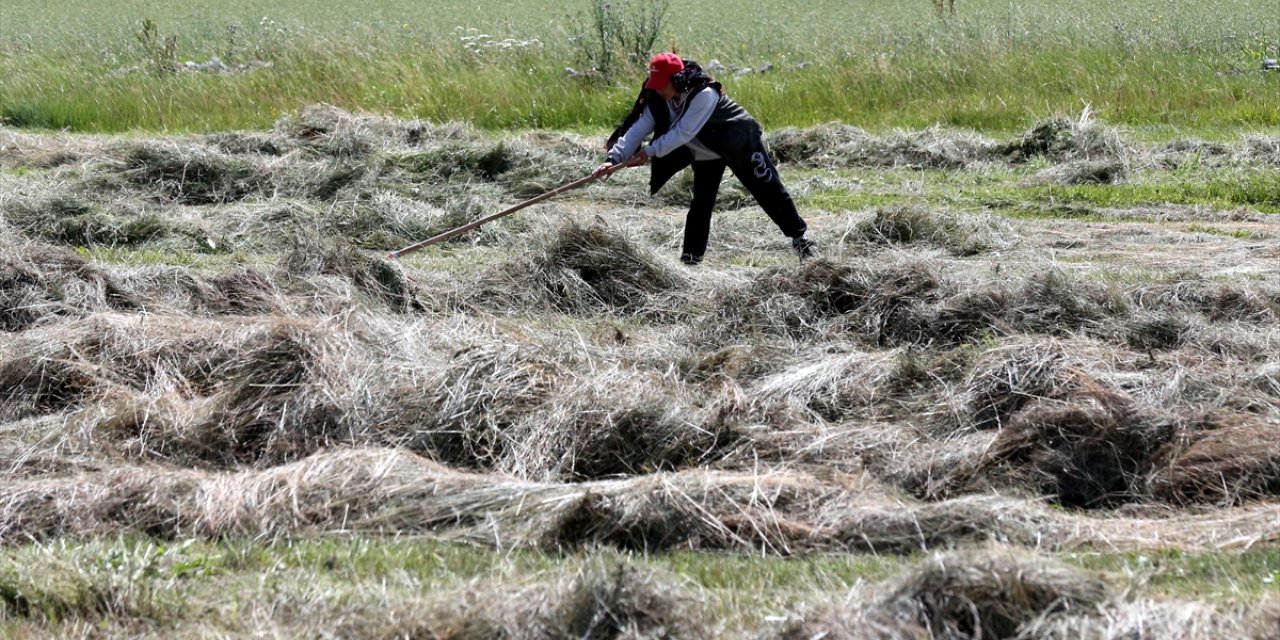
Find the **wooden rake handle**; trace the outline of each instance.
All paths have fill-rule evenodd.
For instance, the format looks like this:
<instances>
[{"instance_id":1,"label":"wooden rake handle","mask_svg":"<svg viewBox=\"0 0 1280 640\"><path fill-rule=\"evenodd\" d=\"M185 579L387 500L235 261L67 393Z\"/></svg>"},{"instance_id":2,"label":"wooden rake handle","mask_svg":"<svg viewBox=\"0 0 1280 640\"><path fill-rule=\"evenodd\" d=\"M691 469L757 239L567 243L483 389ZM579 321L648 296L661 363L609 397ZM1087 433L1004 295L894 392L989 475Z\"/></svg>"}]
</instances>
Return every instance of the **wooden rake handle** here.
<instances>
[{"instance_id":1,"label":"wooden rake handle","mask_svg":"<svg viewBox=\"0 0 1280 640\"><path fill-rule=\"evenodd\" d=\"M394 260L422 249L473 230L485 224L513 214L525 208L544 201L566 192L579 188L599 179L606 177L621 169L636 166L644 163L639 157L633 157L627 161L612 167L601 175L590 175L515 205L509 208L413 244L397 251L388 252L387 259Z\"/></svg>"}]
</instances>

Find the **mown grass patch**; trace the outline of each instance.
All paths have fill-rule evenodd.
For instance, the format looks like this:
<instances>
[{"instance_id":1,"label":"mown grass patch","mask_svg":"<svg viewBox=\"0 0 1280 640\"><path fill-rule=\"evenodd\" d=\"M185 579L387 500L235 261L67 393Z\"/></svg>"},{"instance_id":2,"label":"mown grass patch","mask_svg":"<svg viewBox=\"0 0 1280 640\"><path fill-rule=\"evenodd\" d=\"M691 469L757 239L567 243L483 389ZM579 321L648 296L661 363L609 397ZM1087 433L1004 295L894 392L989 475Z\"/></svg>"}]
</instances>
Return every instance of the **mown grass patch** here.
<instances>
[{"instance_id":1,"label":"mown grass patch","mask_svg":"<svg viewBox=\"0 0 1280 640\"><path fill-rule=\"evenodd\" d=\"M675 576L702 596L706 613L737 628L752 628L809 602L836 601L852 588L891 580L917 562L913 556L813 555L795 558L690 552L643 554L596 550L567 555L518 550L496 550L424 539L346 538L309 538L268 542L232 539L217 542L156 540L126 536L13 547L0 559L0 630L37 619L55 628L79 620L101 620L102 627L141 621L164 628L219 614L221 629L234 630L255 622L241 617L265 605L301 611L325 602L351 604L371 600L393 602L425 593L446 593L488 584L517 585L546 574L571 570L587 561ZM1192 597L1221 608L1257 602L1280 588L1280 547L1262 545L1240 552L1185 553L1174 550L1121 553L1110 552L1058 554L1056 559L1086 570L1103 572L1136 597Z\"/></svg>"},{"instance_id":2,"label":"mown grass patch","mask_svg":"<svg viewBox=\"0 0 1280 640\"><path fill-rule=\"evenodd\" d=\"M1186 553L1176 549L1158 550L1147 552L1065 554L1062 559L1083 568L1131 576L1141 589L1171 597L1192 597L1219 605L1253 602L1269 593L1280 593L1280 545L1260 545L1243 552Z\"/></svg>"},{"instance_id":3,"label":"mown grass patch","mask_svg":"<svg viewBox=\"0 0 1280 640\"><path fill-rule=\"evenodd\" d=\"M1266 232L1250 229L1229 229L1211 225L1191 224L1184 229L1189 233L1202 233L1245 240L1263 240L1273 238L1272 234Z\"/></svg>"},{"instance_id":4,"label":"mown grass patch","mask_svg":"<svg viewBox=\"0 0 1280 640\"><path fill-rule=\"evenodd\" d=\"M1121 208L1160 204L1203 205L1224 208L1250 207L1267 213L1280 213L1280 173L1258 173L1236 176L1215 176L1203 181L1165 181L1143 184L1048 186L1032 187L1018 190L1018 197L1036 202L1084 204L1102 207Z\"/></svg>"}]
</instances>

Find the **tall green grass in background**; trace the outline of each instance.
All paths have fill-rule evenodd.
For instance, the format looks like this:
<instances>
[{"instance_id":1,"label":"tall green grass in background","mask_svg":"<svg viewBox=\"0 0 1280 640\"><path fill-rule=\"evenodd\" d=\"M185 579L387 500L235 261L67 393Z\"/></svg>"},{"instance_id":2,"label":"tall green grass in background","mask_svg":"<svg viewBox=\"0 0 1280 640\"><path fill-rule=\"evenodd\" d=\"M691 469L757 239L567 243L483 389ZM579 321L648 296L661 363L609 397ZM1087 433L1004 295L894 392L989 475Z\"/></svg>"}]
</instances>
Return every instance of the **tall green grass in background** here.
<instances>
[{"instance_id":1,"label":"tall green grass in background","mask_svg":"<svg viewBox=\"0 0 1280 640\"><path fill-rule=\"evenodd\" d=\"M329 2L322 0L225 0L217 3L177 0L160 4L131 0L7 0L0 4L0 116L11 125L93 131L153 130L196 131L267 127L282 114L315 102L435 120L465 120L491 128L591 128L609 125L624 111L644 71L607 81L588 74L573 38L588 17L588 0L559 3L478 0ZM872 129L950 124L988 130L1013 130L1047 114L1077 112L1087 104L1102 118L1113 123L1202 129L1280 126L1280 72L1261 72L1261 59L1280 55L1280 7L1275 0L1194 1L1190 0L1076 0L1023 2L968 0L956 18L941 21L926 0L722 0L711 3L673 0L659 46L705 61L755 68L771 63L769 73L721 74L730 92L770 127L842 120ZM250 69L231 73L157 72L154 59L159 52L135 35L149 17L159 43L173 36L173 61L205 62L212 56Z\"/></svg>"}]
</instances>

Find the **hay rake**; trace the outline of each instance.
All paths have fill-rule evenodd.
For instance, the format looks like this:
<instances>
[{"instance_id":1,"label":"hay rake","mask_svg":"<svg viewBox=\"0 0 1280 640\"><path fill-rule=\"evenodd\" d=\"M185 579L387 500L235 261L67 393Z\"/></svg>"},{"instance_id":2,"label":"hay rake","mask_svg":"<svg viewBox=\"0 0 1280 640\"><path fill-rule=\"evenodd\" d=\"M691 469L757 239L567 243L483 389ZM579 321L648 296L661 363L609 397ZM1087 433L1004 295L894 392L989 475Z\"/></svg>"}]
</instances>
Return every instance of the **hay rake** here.
<instances>
[{"instance_id":1,"label":"hay rake","mask_svg":"<svg viewBox=\"0 0 1280 640\"><path fill-rule=\"evenodd\" d=\"M410 245L400 250L388 252L387 259L394 260L432 245L466 233L488 223L513 214L523 209L569 191L582 187L594 181L607 177L624 168L642 165L645 161L637 156L616 166L598 175L590 175L567 184L515 205L509 208Z\"/></svg>"}]
</instances>

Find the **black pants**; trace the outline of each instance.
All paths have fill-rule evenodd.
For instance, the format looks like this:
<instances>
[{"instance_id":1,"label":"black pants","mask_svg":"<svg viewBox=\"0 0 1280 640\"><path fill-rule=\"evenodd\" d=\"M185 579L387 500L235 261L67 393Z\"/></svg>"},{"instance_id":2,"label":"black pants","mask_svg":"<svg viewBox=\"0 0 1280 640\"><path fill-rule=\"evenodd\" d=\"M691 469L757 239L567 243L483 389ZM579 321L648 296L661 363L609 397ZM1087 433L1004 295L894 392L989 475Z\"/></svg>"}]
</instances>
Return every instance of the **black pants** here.
<instances>
[{"instance_id":1,"label":"black pants","mask_svg":"<svg viewBox=\"0 0 1280 640\"><path fill-rule=\"evenodd\" d=\"M682 252L700 258L707 248L710 230L711 217L726 167L731 168L735 175L766 213L787 237L796 238L805 234L808 226L801 217L791 196L781 181L778 171L763 144L759 142L748 156L731 164L723 159L691 162L694 175L693 197L686 221Z\"/></svg>"}]
</instances>

